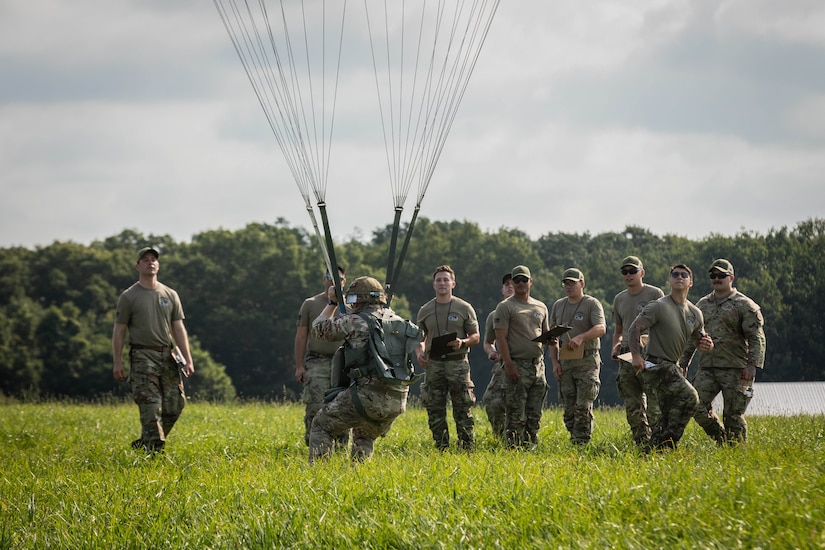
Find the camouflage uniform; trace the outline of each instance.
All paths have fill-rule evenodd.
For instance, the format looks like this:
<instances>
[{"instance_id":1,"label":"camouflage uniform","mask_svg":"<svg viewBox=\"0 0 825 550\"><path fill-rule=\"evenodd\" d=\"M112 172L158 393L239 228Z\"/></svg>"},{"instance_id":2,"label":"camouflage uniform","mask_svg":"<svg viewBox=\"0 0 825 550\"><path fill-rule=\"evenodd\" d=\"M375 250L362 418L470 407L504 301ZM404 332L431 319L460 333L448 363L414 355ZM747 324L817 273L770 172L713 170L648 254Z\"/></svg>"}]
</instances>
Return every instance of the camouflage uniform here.
<instances>
[{"instance_id":1,"label":"camouflage uniform","mask_svg":"<svg viewBox=\"0 0 825 550\"><path fill-rule=\"evenodd\" d=\"M491 374L491 378L486 388L482 400L494 435L504 438L504 428L506 412L506 395L504 391L504 365L503 361L498 361L492 364ZM493 324L493 320L495 309L488 316L485 323L484 343L492 343L495 341L495 332Z\"/></svg>"},{"instance_id":2,"label":"camouflage uniform","mask_svg":"<svg viewBox=\"0 0 825 550\"><path fill-rule=\"evenodd\" d=\"M560 359L561 375L559 382L559 391L564 410L563 415L564 423L570 435L570 442L577 444L586 444L591 440L593 429L593 404L600 390L600 371L601 363L599 338L583 341L583 357L579 359ZM567 298L562 298L554 303L550 316L550 325L567 325L573 327L570 331L559 337L559 346L564 346L571 338L584 333L598 325L605 325L604 312L600 302L591 296L584 294L578 303L571 304Z\"/></svg>"},{"instance_id":3,"label":"camouflage uniform","mask_svg":"<svg viewBox=\"0 0 825 550\"><path fill-rule=\"evenodd\" d=\"M621 360L617 360L619 365L616 382L619 395L623 400L627 420L635 443L640 446L648 445L651 434L651 426L655 424L658 419L659 409L652 392L646 392L642 385L643 379L637 375L631 363ZM618 351L619 355L629 352L628 337L629 328L632 322L638 314L650 302L663 296L662 290L657 287L644 284L640 292L634 295L626 289L617 294L614 299L612 316L615 326L622 326L622 344Z\"/></svg>"},{"instance_id":4,"label":"camouflage uniform","mask_svg":"<svg viewBox=\"0 0 825 550\"><path fill-rule=\"evenodd\" d=\"M133 398L139 409L140 420L142 428L140 444L149 450L162 450L167 436L178 419L185 405L185 397L183 384L177 363L173 359L170 352L132 348L130 352L130 375L129 380Z\"/></svg>"},{"instance_id":5,"label":"camouflage uniform","mask_svg":"<svg viewBox=\"0 0 825 550\"><path fill-rule=\"evenodd\" d=\"M508 443L511 447L523 447L536 446L538 442L538 434L543 407L546 399L548 388L545 372L544 358L542 356L532 359L513 359L514 364L519 371L519 380L513 381L504 375L504 385L506 404L505 436Z\"/></svg>"},{"instance_id":6,"label":"camouflage uniform","mask_svg":"<svg viewBox=\"0 0 825 550\"><path fill-rule=\"evenodd\" d=\"M745 442L747 438L747 424L744 414L753 394L753 380L743 380L743 370L750 365L762 369L764 365L766 343L763 326L764 322L760 307L751 299L734 288L728 296L718 299L713 292L698 301L697 306L702 311L707 329L714 341L714 348L711 352L701 354L699 368L692 382L699 395L700 406L694 418L709 436L718 442L731 441ZM712 406L713 400L721 390L724 402L723 423L719 419ZM693 353L692 347L687 348L685 354Z\"/></svg>"},{"instance_id":7,"label":"camouflage uniform","mask_svg":"<svg viewBox=\"0 0 825 550\"><path fill-rule=\"evenodd\" d=\"M702 313L695 305L688 301L684 304L679 304L669 295L648 304L632 324L640 322L649 329L649 340L647 348L647 360L655 365L644 370L639 375L643 377L644 387L652 391L660 407L660 417L653 427L650 442L653 447L675 447L682 436L687 424L695 413L699 400L696 390L683 376L681 367L677 364L688 341L701 338L704 324Z\"/></svg>"},{"instance_id":8,"label":"camouflage uniform","mask_svg":"<svg viewBox=\"0 0 825 550\"><path fill-rule=\"evenodd\" d=\"M342 341L325 342L315 338L312 334L311 327L313 322L327 305L328 299L325 291L305 300L300 309L297 323L298 327L307 327L307 342L305 355L303 361L305 372L303 387L301 398L305 406L304 422L305 426L305 443L309 445L309 436L313 419L324 403L324 395L330 388L331 366L332 356ZM349 441L349 431L338 437L337 444L341 447L346 447Z\"/></svg>"},{"instance_id":9,"label":"camouflage uniform","mask_svg":"<svg viewBox=\"0 0 825 550\"><path fill-rule=\"evenodd\" d=\"M570 435L571 442L579 444L585 444L591 440L593 429L593 403L598 395L600 387L599 375L601 362L597 350L582 358L562 361L562 376L559 382L559 391L564 406L563 422Z\"/></svg>"},{"instance_id":10,"label":"camouflage uniform","mask_svg":"<svg viewBox=\"0 0 825 550\"><path fill-rule=\"evenodd\" d=\"M466 359L443 361L431 360L425 368L425 381L422 385L422 402L428 413L428 422L436 447L443 450L449 447L449 430L446 417L447 400L449 395L452 406L452 414L455 422L458 441L461 448L472 448L474 441L474 419L471 413L471 407L475 404L474 385L470 377L470 365Z\"/></svg>"},{"instance_id":11,"label":"camouflage uniform","mask_svg":"<svg viewBox=\"0 0 825 550\"><path fill-rule=\"evenodd\" d=\"M546 379L543 344L532 340L549 329L547 306L540 301L528 296L526 301L521 301L514 296L501 301L495 310L493 323L496 331L507 330L507 343L512 361L520 377L513 382L504 372L503 381L506 402L505 436L510 447L530 448L537 445L541 418L548 388Z\"/></svg>"},{"instance_id":12,"label":"camouflage uniform","mask_svg":"<svg viewBox=\"0 0 825 550\"><path fill-rule=\"evenodd\" d=\"M392 384L375 374L355 378L355 383L342 391L330 402L325 404L313 418L309 439L309 458L311 462L332 453L336 439L352 427L352 444L350 453L353 460L362 460L372 455L375 439L387 433L396 417L405 411L409 386ZM356 349L367 347L370 334L367 322L354 313L334 318L318 318L313 323L312 332L315 337L327 341L346 339L349 345ZM365 311L382 311L378 305L370 305Z\"/></svg>"},{"instance_id":13,"label":"camouflage uniform","mask_svg":"<svg viewBox=\"0 0 825 550\"><path fill-rule=\"evenodd\" d=\"M334 400L326 404L314 417L309 438L310 462L330 454L334 448L336 438L352 427L352 436L351 459L362 460L372 455L374 450L374 440L388 433L395 418L405 411L409 387L391 385L376 377L363 377L356 380L356 386L350 386L337 395ZM353 399L359 399L367 417L360 413Z\"/></svg>"},{"instance_id":14,"label":"camouflage uniform","mask_svg":"<svg viewBox=\"0 0 825 550\"><path fill-rule=\"evenodd\" d=\"M645 387L651 389L661 406L660 418L653 427L650 443L652 447L675 447L681 438L688 423L695 412L699 402L697 392L682 374L682 369L676 363L662 358L657 366L645 370L639 375L643 377Z\"/></svg>"},{"instance_id":15,"label":"camouflage uniform","mask_svg":"<svg viewBox=\"0 0 825 550\"><path fill-rule=\"evenodd\" d=\"M450 436L447 421L447 398L450 397L459 447L470 450L474 444L474 420L471 410L476 401L466 348L461 348L440 359L429 357L428 364L424 367L425 377L422 387L422 401L428 413L428 423L436 448L443 450L449 447ZM474 309L469 303L452 295L449 303L439 314L439 307L444 305L437 302L435 298L429 301L420 308L417 318L417 323L425 332L428 353L434 336L455 332L460 340L478 331L478 323Z\"/></svg>"},{"instance_id":16,"label":"camouflage uniform","mask_svg":"<svg viewBox=\"0 0 825 550\"><path fill-rule=\"evenodd\" d=\"M128 328L130 348L129 354L130 364L129 381L134 400L139 408L141 427L141 438L132 443L133 447L157 451L164 449L166 438L181 414L185 404L184 389L179 368L171 355L171 344L173 340L171 329L172 322L185 319L178 293L160 282L153 288L146 288L136 283L119 295L114 323L124 325Z\"/></svg>"}]
</instances>

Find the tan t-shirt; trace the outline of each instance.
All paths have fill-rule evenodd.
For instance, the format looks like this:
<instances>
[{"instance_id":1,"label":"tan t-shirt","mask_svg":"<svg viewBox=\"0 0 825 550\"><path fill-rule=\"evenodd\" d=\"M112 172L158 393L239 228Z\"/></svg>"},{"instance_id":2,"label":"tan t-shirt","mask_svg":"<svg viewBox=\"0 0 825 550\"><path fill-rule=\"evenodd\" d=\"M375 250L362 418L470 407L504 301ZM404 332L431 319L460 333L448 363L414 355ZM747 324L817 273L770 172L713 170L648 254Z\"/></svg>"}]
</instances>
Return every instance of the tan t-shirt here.
<instances>
[{"instance_id":1,"label":"tan t-shirt","mask_svg":"<svg viewBox=\"0 0 825 550\"><path fill-rule=\"evenodd\" d=\"M549 329L548 310L544 303L531 297L525 302L520 301L514 297L510 297L499 303L494 313L493 325L496 330L508 330L507 341L512 359L531 360L542 356L544 352L543 345L539 342L533 342L532 339L539 336Z\"/></svg>"},{"instance_id":2,"label":"tan t-shirt","mask_svg":"<svg viewBox=\"0 0 825 550\"><path fill-rule=\"evenodd\" d=\"M563 325L572 326L571 330L559 337L559 345L569 342L571 338L586 332L598 324L605 324L605 318L603 308L600 302L592 296L584 295L578 303L574 304L569 303L566 297L556 301L553 306L550 317L550 325ZM591 352L600 349L600 337L585 341L584 352Z\"/></svg>"},{"instance_id":3,"label":"tan t-shirt","mask_svg":"<svg viewBox=\"0 0 825 550\"><path fill-rule=\"evenodd\" d=\"M649 341L647 349L648 354L675 363L679 361L689 339L700 339L704 326L703 314L696 306L689 301L685 304L678 304L668 295L647 305L634 322L642 322L649 330Z\"/></svg>"},{"instance_id":4,"label":"tan t-shirt","mask_svg":"<svg viewBox=\"0 0 825 550\"><path fill-rule=\"evenodd\" d=\"M306 299L302 304L299 313L297 324L298 328L302 326L308 328L308 336L306 350L306 355L314 355L332 356L344 340L336 341L329 341L321 340L314 336L311 329L313 322L327 306L328 300L326 291ZM337 308L334 317L340 316L340 312Z\"/></svg>"},{"instance_id":5,"label":"tan t-shirt","mask_svg":"<svg viewBox=\"0 0 825 550\"><path fill-rule=\"evenodd\" d=\"M171 330L171 325L173 321L185 319L184 312L177 292L161 283L151 290L135 283L121 294L118 300L115 319L115 323L127 325L129 333L128 341L130 345L151 346L156 347L172 345L173 341Z\"/></svg>"},{"instance_id":6,"label":"tan t-shirt","mask_svg":"<svg viewBox=\"0 0 825 550\"><path fill-rule=\"evenodd\" d=\"M663 292L660 288L650 285L645 284L640 292L634 295L626 289L622 291L615 296L613 304L612 319L615 325L622 327L622 342L627 345L630 326L641 311L645 308L647 304L664 296Z\"/></svg>"},{"instance_id":7,"label":"tan t-shirt","mask_svg":"<svg viewBox=\"0 0 825 550\"><path fill-rule=\"evenodd\" d=\"M477 317L474 309L471 304L453 295L450 302L445 304L438 304L434 298L422 306L418 312L417 321L418 326L426 333L426 351L430 351L431 343L433 337L456 332L459 339L465 338L471 333L477 333L479 329Z\"/></svg>"}]
</instances>

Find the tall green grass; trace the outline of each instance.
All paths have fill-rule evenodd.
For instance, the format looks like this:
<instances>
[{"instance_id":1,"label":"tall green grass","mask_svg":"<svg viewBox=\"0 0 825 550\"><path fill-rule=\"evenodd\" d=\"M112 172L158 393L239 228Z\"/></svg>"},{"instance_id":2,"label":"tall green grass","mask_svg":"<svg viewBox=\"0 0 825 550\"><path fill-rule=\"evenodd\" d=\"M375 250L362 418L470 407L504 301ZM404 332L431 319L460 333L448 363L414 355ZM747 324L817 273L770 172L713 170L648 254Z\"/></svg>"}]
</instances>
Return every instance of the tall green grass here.
<instances>
[{"instance_id":1,"label":"tall green grass","mask_svg":"<svg viewBox=\"0 0 825 550\"><path fill-rule=\"evenodd\" d=\"M469 454L457 451L437 452L431 441L424 410L412 409L400 417L387 437L378 441L373 459L353 465L344 452L310 467L303 439L302 406L260 403L217 405L190 403L168 440L166 454L151 457L128 446L138 434L137 409L132 404L92 405L51 403L0 405L0 548L696 548L825 548L825 417L751 417L749 443L742 448L716 447L693 422L676 452L646 456L636 453L621 410L596 410L596 433L590 446L581 449L570 446L558 409L546 410L536 452L509 451L491 436L483 409L477 409L477 450Z\"/></svg>"}]
</instances>

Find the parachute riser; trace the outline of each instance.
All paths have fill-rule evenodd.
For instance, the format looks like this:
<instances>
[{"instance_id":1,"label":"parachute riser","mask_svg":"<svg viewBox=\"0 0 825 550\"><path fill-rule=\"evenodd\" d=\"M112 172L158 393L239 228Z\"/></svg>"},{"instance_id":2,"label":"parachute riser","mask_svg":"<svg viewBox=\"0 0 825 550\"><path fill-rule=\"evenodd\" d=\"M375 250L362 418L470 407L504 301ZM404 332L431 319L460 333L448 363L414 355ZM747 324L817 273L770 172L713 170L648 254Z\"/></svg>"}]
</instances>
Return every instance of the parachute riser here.
<instances>
[{"instance_id":1,"label":"parachute riser","mask_svg":"<svg viewBox=\"0 0 825 550\"><path fill-rule=\"evenodd\" d=\"M321 215L325 236L327 251L331 265L330 273L332 277L339 310L342 314L346 312L346 306L341 286L341 279L337 268L338 264L336 258L327 215L325 202L319 202L318 207Z\"/></svg>"},{"instance_id":2,"label":"parachute riser","mask_svg":"<svg viewBox=\"0 0 825 550\"><path fill-rule=\"evenodd\" d=\"M396 206L389 251L388 252L388 261L385 285L385 290L387 293L387 298L389 302L391 294L390 284L393 278L396 250L399 230L400 226L400 220L403 210L403 206Z\"/></svg>"},{"instance_id":3,"label":"parachute riser","mask_svg":"<svg viewBox=\"0 0 825 550\"><path fill-rule=\"evenodd\" d=\"M394 291L411 239L416 220L420 210L420 203L417 203L407 229L403 246L399 255L398 261L392 273L392 277L387 286L387 301L388 307L391 302L394 292Z\"/></svg>"}]
</instances>

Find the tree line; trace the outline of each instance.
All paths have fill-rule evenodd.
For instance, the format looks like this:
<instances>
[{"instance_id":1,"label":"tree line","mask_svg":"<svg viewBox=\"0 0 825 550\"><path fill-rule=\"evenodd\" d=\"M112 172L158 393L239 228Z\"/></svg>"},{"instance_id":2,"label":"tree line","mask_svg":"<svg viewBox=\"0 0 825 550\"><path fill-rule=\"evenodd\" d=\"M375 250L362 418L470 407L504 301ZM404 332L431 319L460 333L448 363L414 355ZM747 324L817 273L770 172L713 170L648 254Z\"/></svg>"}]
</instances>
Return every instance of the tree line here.
<instances>
[{"instance_id":1,"label":"tree line","mask_svg":"<svg viewBox=\"0 0 825 550\"><path fill-rule=\"evenodd\" d=\"M281 219L272 224L254 223L235 231L220 229L197 234L188 242L178 242L166 235L144 235L132 229L89 245L58 241L33 249L18 247L0 249L0 392L23 400L66 396L85 400L128 394L128 386L112 380L111 337L117 295L137 280L134 255L141 246L152 245L161 250L159 279L178 291L183 302L197 373L185 382L190 396L211 400L242 398L295 400L301 388L293 379L293 340L298 311L303 300L321 291L325 267L314 235ZM532 295L549 306L564 295L560 282L563 269L576 266L586 274L585 292L602 301L609 325L602 342L601 404L619 403L615 387L616 368L610 360L612 298L624 288L618 265L626 255L640 256L646 268L645 282L666 289L670 265L686 262L696 276L689 297L694 302L710 291L707 268L715 258L725 257L735 265L735 286L761 305L766 322L767 352L765 371L757 375L757 382L825 380L825 341L821 315L825 290L825 219L811 219L761 234L744 230L733 236L712 234L697 241L673 234L658 236L643 228L629 225L623 232L591 233L549 233L534 240L518 229L481 230L477 224L466 221L442 222L419 218L394 294L392 309L414 320L419 307L434 296L431 273L438 264L449 264L457 271L455 294L474 305L481 325L500 299L501 276L520 263L530 267L533 277ZM349 280L367 274L384 281L392 228L390 224L373 232L371 238L336 243L336 254ZM490 364L478 345L471 352L472 375L479 400L490 377ZM550 402L557 401L551 376Z\"/></svg>"}]
</instances>

